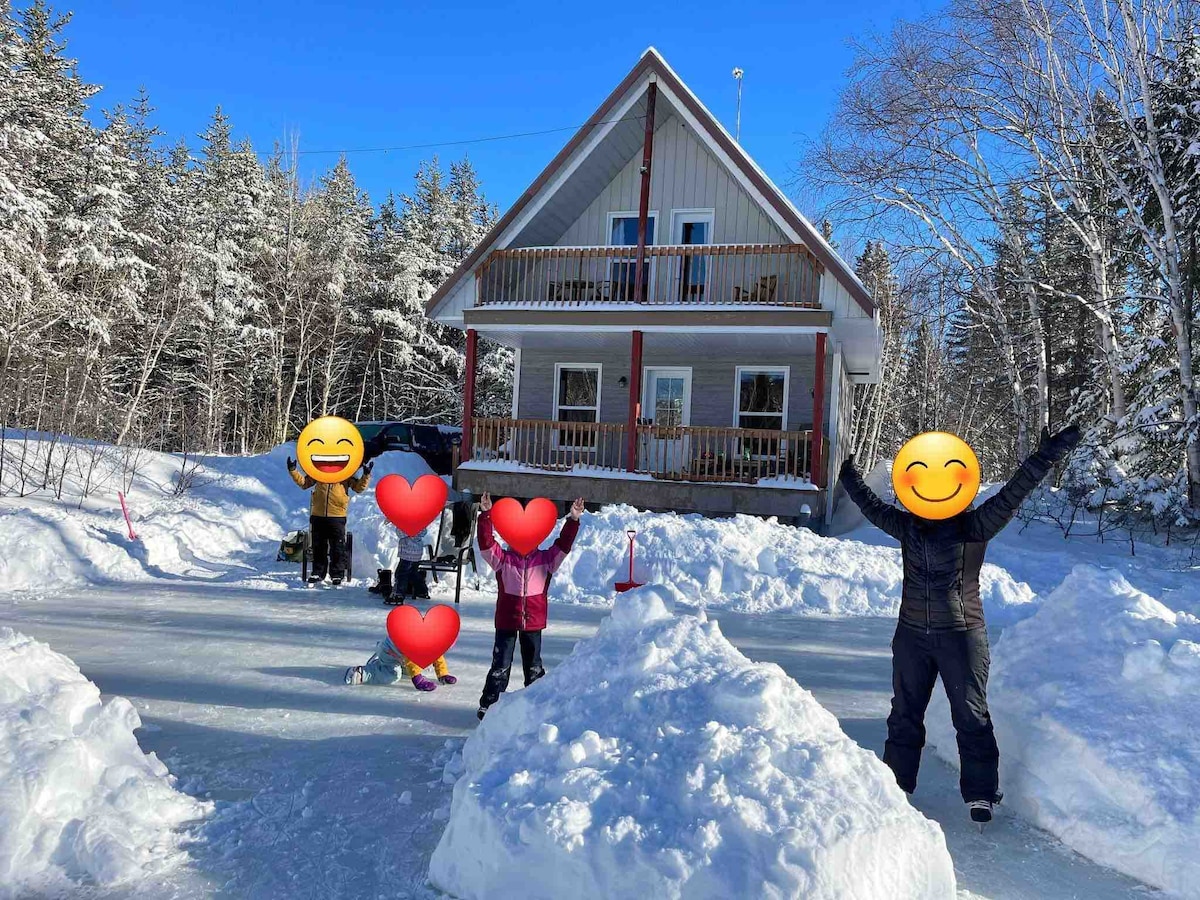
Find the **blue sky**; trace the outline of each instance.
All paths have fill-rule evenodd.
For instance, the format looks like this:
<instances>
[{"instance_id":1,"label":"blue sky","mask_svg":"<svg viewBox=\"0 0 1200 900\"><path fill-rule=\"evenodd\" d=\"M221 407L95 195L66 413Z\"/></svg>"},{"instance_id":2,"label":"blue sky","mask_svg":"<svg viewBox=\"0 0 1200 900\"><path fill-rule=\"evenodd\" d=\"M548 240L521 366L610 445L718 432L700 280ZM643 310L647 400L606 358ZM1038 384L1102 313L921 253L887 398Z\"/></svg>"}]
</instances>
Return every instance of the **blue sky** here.
<instances>
[{"instance_id":1,"label":"blue sky","mask_svg":"<svg viewBox=\"0 0 1200 900\"><path fill-rule=\"evenodd\" d=\"M657 3L618 5L562 2L523 4L519 12L487 3L281 0L207 0L203 3L150 0L77 0L67 48L86 80L105 86L96 103L105 107L128 100L145 84L158 111L156 121L171 139L195 140L218 103L261 152L294 133L302 150L347 149L433 143L580 125L651 43L732 132L735 101L734 65L745 69L741 142L779 184L794 182L801 141L819 134L831 111L852 55L848 40L937 8L937 0L868 0L858 3ZM504 207L516 198L572 133L562 133L472 145L397 152L348 154L352 170L376 203L390 190L405 191L420 160L436 152L445 160L470 155L490 199ZM338 155L309 154L303 164L310 177L334 163Z\"/></svg>"}]
</instances>

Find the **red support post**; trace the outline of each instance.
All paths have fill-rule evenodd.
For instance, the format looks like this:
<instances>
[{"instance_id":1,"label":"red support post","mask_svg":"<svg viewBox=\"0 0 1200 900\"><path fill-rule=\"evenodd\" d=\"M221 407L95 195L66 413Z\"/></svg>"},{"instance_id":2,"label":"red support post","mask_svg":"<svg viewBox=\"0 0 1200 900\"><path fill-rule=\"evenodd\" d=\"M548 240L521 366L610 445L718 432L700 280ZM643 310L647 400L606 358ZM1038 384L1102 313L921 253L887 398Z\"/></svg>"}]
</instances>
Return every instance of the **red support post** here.
<instances>
[{"instance_id":1,"label":"red support post","mask_svg":"<svg viewBox=\"0 0 1200 900\"><path fill-rule=\"evenodd\" d=\"M634 281L634 302L642 303L647 298L643 296L644 290L648 296L648 287L644 282L648 221L655 110L657 86L652 80L647 87L647 105L645 121L638 222L638 240Z\"/></svg>"},{"instance_id":2,"label":"red support post","mask_svg":"<svg viewBox=\"0 0 1200 900\"><path fill-rule=\"evenodd\" d=\"M461 454L461 462L469 462L472 457L472 446L477 346L477 330L467 328L466 335L465 364L465 383L463 403Z\"/></svg>"},{"instance_id":3,"label":"red support post","mask_svg":"<svg viewBox=\"0 0 1200 900\"><path fill-rule=\"evenodd\" d=\"M629 380L629 402L627 422L627 471L631 473L636 470L637 456L637 424L640 417L641 383L643 348L643 332L636 330L632 331L631 366Z\"/></svg>"},{"instance_id":4,"label":"red support post","mask_svg":"<svg viewBox=\"0 0 1200 900\"><path fill-rule=\"evenodd\" d=\"M825 332L818 332L816 336L815 365L813 395L812 437L811 448L812 455L811 466L813 485L821 486L823 451L823 421L825 386L825 369L827 336Z\"/></svg>"}]
</instances>

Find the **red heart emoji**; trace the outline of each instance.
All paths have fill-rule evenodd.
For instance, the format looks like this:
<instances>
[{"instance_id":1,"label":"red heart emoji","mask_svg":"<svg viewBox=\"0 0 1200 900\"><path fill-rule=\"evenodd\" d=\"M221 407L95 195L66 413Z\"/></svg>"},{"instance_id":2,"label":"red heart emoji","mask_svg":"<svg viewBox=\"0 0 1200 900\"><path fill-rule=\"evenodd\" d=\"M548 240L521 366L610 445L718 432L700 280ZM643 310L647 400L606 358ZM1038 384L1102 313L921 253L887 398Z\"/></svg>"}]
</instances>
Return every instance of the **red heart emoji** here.
<instances>
[{"instance_id":1,"label":"red heart emoji","mask_svg":"<svg viewBox=\"0 0 1200 900\"><path fill-rule=\"evenodd\" d=\"M397 474L389 474L380 481L375 490L377 504L387 519L410 538L419 535L438 516L445 505L448 493L447 485L440 477L433 475L421 475L411 487L407 480Z\"/></svg>"},{"instance_id":2,"label":"red heart emoji","mask_svg":"<svg viewBox=\"0 0 1200 900\"><path fill-rule=\"evenodd\" d=\"M491 515L495 530L516 553L524 555L537 548L553 529L558 519L557 510L554 503L545 498L534 498L524 508L514 498L503 498L492 505Z\"/></svg>"},{"instance_id":3,"label":"red heart emoji","mask_svg":"<svg viewBox=\"0 0 1200 900\"><path fill-rule=\"evenodd\" d=\"M386 621L386 629L391 642L408 659L420 668L425 668L447 652L454 645L460 630L460 617L452 607L445 605L434 605L424 616L414 607L405 605L394 608L389 614Z\"/></svg>"}]
</instances>

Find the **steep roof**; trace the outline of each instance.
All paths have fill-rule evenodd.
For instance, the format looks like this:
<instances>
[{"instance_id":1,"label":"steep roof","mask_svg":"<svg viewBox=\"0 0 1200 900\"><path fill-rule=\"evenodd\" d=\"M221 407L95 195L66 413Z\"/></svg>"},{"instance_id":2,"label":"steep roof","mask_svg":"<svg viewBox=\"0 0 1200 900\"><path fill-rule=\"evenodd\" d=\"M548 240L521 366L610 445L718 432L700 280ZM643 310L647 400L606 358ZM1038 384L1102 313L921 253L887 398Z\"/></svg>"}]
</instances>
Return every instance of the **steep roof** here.
<instances>
[{"instance_id":1,"label":"steep roof","mask_svg":"<svg viewBox=\"0 0 1200 900\"><path fill-rule=\"evenodd\" d=\"M654 47L650 47L643 53L638 62L519 198L504 214L471 253L434 293L426 305L426 314L432 314L441 302L493 247L495 243L537 197L577 150L597 128L608 123L609 117L634 88L644 91L652 76L678 100L697 123L706 142L721 151L765 200L777 217L834 275L861 307L871 315L875 309L873 299L852 269L828 243L810 221L799 212L783 192L779 189L678 76Z\"/></svg>"}]
</instances>

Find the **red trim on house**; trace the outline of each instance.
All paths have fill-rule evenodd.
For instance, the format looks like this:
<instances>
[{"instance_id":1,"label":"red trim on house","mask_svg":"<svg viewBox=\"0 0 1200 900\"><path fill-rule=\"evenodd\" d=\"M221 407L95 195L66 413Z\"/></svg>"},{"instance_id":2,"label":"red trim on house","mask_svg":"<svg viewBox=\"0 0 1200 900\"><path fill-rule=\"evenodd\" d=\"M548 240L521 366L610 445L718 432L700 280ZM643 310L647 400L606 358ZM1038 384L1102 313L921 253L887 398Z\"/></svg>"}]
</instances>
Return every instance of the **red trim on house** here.
<instances>
[{"instance_id":1,"label":"red trim on house","mask_svg":"<svg viewBox=\"0 0 1200 900\"><path fill-rule=\"evenodd\" d=\"M477 330L467 328L466 335L465 362L465 383L463 401L461 456L461 461L470 461L472 457L472 422L474 415L474 408L477 348Z\"/></svg>"},{"instance_id":2,"label":"red trim on house","mask_svg":"<svg viewBox=\"0 0 1200 900\"><path fill-rule=\"evenodd\" d=\"M787 201L747 159L744 153L703 108L655 52L648 51L603 102L589 120L571 139L460 265L433 294L425 308L430 314L464 274L476 266L490 251L493 244L595 129L604 122L611 111L636 83L648 72L653 72L691 113L780 216L803 238L806 245L827 269L838 270L842 266L811 224L798 215ZM863 310L873 315L875 308L873 300L863 287L850 278L843 283Z\"/></svg>"},{"instance_id":3,"label":"red trim on house","mask_svg":"<svg viewBox=\"0 0 1200 900\"><path fill-rule=\"evenodd\" d=\"M644 301L643 291L645 287L643 270L646 260L646 251L654 128L654 116L657 87L656 83L652 82L647 87L647 108L645 120L638 219L638 239L634 285L634 302L640 303Z\"/></svg>"},{"instance_id":4,"label":"red trim on house","mask_svg":"<svg viewBox=\"0 0 1200 900\"><path fill-rule=\"evenodd\" d=\"M821 485L823 453L823 421L825 386L825 369L827 336L825 332L818 332L816 336L815 365L813 394L812 457L812 484Z\"/></svg>"},{"instance_id":5,"label":"red trim on house","mask_svg":"<svg viewBox=\"0 0 1200 900\"><path fill-rule=\"evenodd\" d=\"M631 352L631 366L629 380L629 403L627 421L627 472L635 472L637 459L637 424L640 417L640 405L642 386L643 332L635 329L632 333Z\"/></svg>"}]
</instances>

